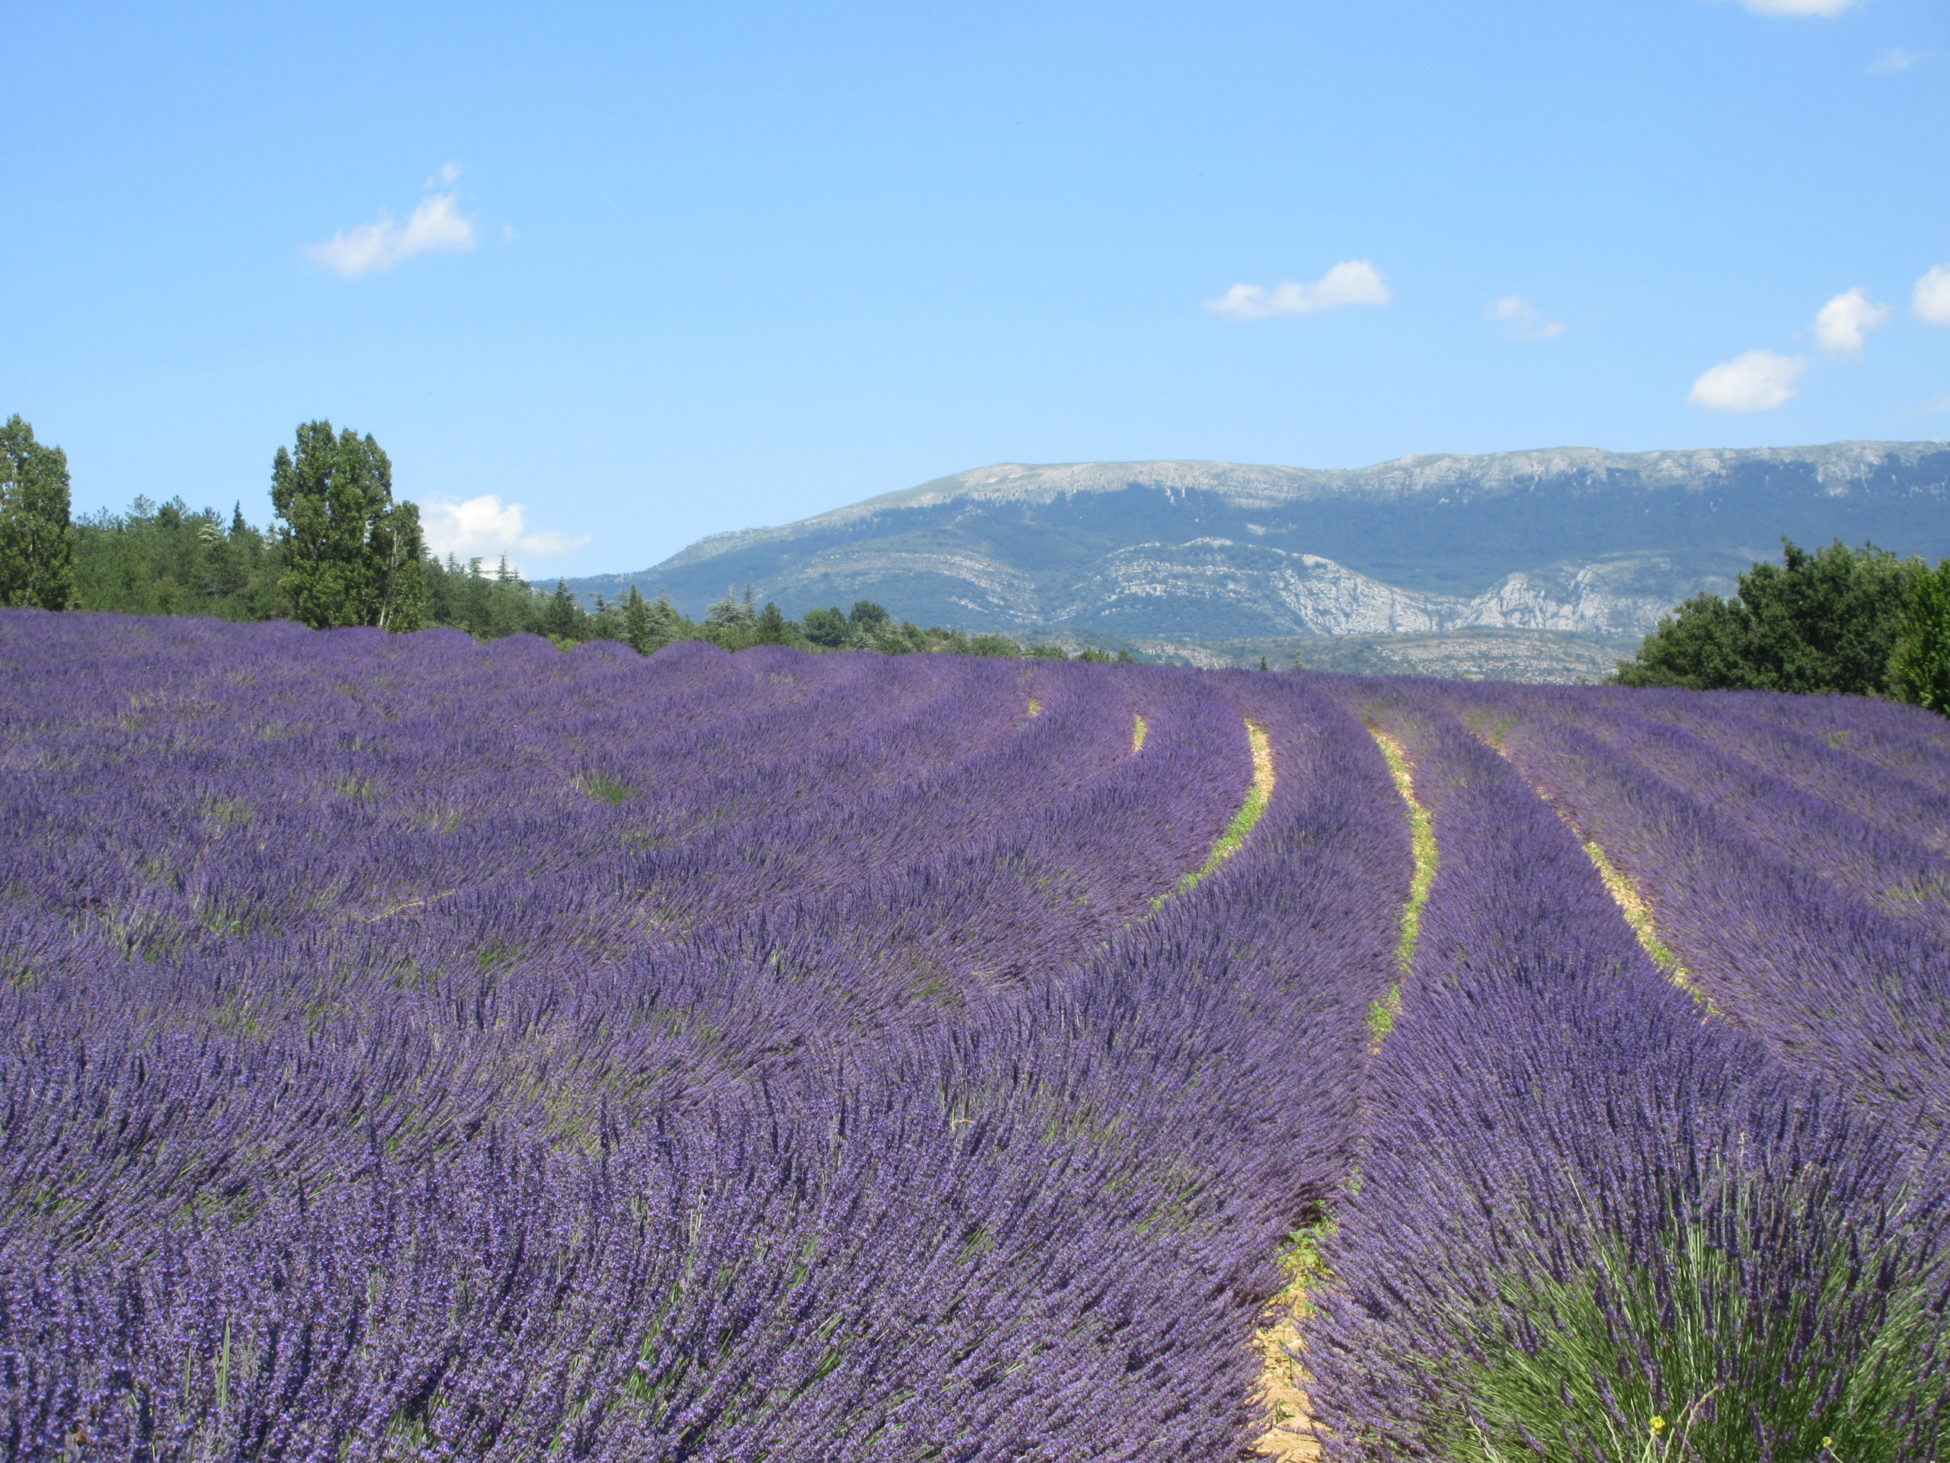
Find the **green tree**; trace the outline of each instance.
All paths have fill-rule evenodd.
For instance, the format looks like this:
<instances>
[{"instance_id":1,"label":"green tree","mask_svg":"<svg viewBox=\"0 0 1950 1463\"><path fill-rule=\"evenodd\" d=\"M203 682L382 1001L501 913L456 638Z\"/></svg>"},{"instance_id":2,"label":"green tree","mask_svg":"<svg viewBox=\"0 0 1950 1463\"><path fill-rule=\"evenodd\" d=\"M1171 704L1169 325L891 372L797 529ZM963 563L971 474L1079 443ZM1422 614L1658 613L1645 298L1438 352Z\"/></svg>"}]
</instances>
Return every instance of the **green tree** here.
<instances>
[{"instance_id":1,"label":"green tree","mask_svg":"<svg viewBox=\"0 0 1950 1463\"><path fill-rule=\"evenodd\" d=\"M729 592L722 598L712 603L707 609L705 624L707 628L717 631L745 633L756 622L756 612L749 587L742 599Z\"/></svg>"},{"instance_id":2,"label":"green tree","mask_svg":"<svg viewBox=\"0 0 1950 1463\"><path fill-rule=\"evenodd\" d=\"M866 646L893 628L892 616L884 607L873 601L861 600L855 603L849 615L850 642L857 646Z\"/></svg>"},{"instance_id":3,"label":"green tree","mask_svg":"<svg viewBox=\"0 0 1950 1463\"><path fill-rule=\"evenodd\" d=\"M823 649L840 649L848 644L849 628L845 614L836 607L811 609L807 612L802 623L803 634L812 644Z\"/></svg>"},{"instance_id":4,"label":"green tree","mask_svg":"<svg viewBox=\"0 0 1950 1463\"><path fill-rule=\"evenodd\" d=\"M98 510L73 521L75 602L83 609L138 614L200 614L235 620L265 620L289 612L281 602L274 546L235 509L228 519L212 507L192 511L179 497L159 505L141 496L123 514Z\"/></svg>"},{"instance_id":5,"label":"green tree","mask_svg":"<svg viewBox=\"0 0 1950 1463\"><path fill-rule=\"evenodd\" d=\"M754 644L781 645L790 644L795 637L793 633L794 627L785 618L775 602L768 601L754 622Z\"/></svg>"},{"instance_id":6,"label":"green tree","mask_svg":"<svg viewBox=\"0 0 1950 1463\"><path fill-rule=\"evenodd\" d=\"M409 500L396 503L373 520L368 542L374 583L363 622L402 633L423 628L425 605L424 562L426 553L417 504Z\"/></svg>"},{"instance_id":7,"label":"green tree","mask_svg":"<svg viewBox=\"0 0 1950 1463\"><path fill-rule=\"evenodd\" d=\"M559 641L579 641L589 639L589 617L567 588L565 580L559 578L556 588L547 600L543 609L541 627L550 638Z\"/></svg>"},{"instance_id":8,"label":"green tree","mask_svg":"<svg viewBox=\"0 0 1950 1463\"><path fill-rule=\"evenodd\" d=\"M1880 694L1888 689L1891 658L1913 587L1925 566L1869 544L1853 550L1839 541L1811 553L1784 539L1782 564L1760 563L1739 577L1737 594L1730 601L1708 594L1686 601L1648 637L1636 658L1620 663L1616 679L1626 685L1674 685L1705 689L1763 689L1802 693Z\"/></svg>"},{"instance_id":9,"label":"green tree","mask_svg":"<svg viewBox=\"0 0 1950 1463\"><path fill-rule=\"evenodd\" d=\"M648 654L655 647L652 642L652 616L650 607L636 584L632 583L624 603L623 614L624 640L641 654Z\"/></svg>"},{"instance_id":10,"label":"green tree","mask_svg":"<svg viewBox=\"0 0 1950 1463\"><path fill-rule=\"evenodd\" d=\"M1616 678L1621 684L1641 686L1671 685L1700 689L1747 689L1761 685L1759 669L1749 661L1750 618L1741 602L1706 593L1682 602L1671 615L1662 616L1654 632L1646 638L1634 659L1619 662Z\"/></svg>"},{"instance_id":11,"label":"green tree","mask_svg":"<svg viewBox=\"0 0 1950 1463\"><path fill-rule=\"evenodd\" d=\"M70 483L64 451L36 443L30 424L14 414L0 430L0 606L64 610L74 603L74 549L70 510Z\"/></svg>"},{"instance_id":12,"label":"green tree","mask_svg":"<svg viewBox=\"0 0 1950 1463\"><path fill-rule=\"evenodd\" d=\"M272 494L284 564L283 586L298 620L315 628L368 624L398 630L418 628L424 605L423 544L416 504L393 501L390 461L370 434L362 438L348 428L335 435L329 420L299 425L295 453L280 446L273 463Z\"/></svg>"},{"instance_id":13,"label":"green tree","mask_svg":"<svg viewBox=\"0 0 1950 1463\"><path fill-rule=\"evenodd\" d=\"M1898 697L1950 716L1950 559L1945 559L1935 569L1920 573L1915 581L1890 666L1891 690Z\"/></svg>"}]
</instances>

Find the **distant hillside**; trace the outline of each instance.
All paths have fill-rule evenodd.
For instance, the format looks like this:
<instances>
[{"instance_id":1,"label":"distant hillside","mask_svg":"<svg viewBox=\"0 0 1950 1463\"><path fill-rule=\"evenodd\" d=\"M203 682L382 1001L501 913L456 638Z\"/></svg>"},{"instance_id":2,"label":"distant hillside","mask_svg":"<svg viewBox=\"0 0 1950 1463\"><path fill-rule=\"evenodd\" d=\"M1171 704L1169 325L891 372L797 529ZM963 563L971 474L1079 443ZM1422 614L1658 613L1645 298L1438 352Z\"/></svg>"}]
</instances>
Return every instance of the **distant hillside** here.
<instances>
[{"instance_id":1,"label":"distant hillside","mask_svg":"<svg viewBox=\"0 0 1950 1463\"><path fill-rule=\"evenodd\" d=\"M1851 442L1815 447L1622 453L1576 448L1470 456L1420 456L1344 472L1181 461L989 466L786 525L713 535L646 571L570 581L577 592L618 596L632 583L693 615L745 584L793 616L815 606L876 599L907 619L983 631L1059 630L1137 642L1242 643L1269 638L1504 630L1630 641L1679 600L1702 590L1728 592L1739 569L1777 554L1783 534L1805 544L1870 540L1899 552L1950 555L1950 442Z\"/></svg>"}]
</instances>

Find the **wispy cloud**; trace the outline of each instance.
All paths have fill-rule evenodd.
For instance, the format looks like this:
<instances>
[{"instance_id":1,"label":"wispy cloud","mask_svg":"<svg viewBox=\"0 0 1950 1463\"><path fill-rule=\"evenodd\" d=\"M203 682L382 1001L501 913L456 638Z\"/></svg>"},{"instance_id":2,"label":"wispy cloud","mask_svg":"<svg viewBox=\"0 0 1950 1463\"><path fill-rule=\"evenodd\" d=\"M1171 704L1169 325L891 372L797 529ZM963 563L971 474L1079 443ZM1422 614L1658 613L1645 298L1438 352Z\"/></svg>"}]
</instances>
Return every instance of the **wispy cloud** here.
<instances>
[{"instance_id":1,"label":"wispy cloud","mask_svg":"<svg viewBox=\"0 0 1950 1463\"><path fill-rule=\"evenodd\" d=\"M1883 52L1864 68L1871 74L1886 74L1910 71L1929 58L1931 53L1910 51L1899 48L1891 48Z\"/></svg>"},{"instance_id":2,"label":"wispy cloud","mask_svg":"<svg viewBox=\"0 0 1950 1463\"><path fill-rule=\"evenodd\" d=\"M355 278L389 268L417 255L436 252L466 252L478 246L474 222L459 212L456 193L448 192L431 195L417 205L403 226L388 215L337 233L327 242L307 247L303 254L313 262L345 278ZM446 164L440 176L450 182L449 172L458 177L458 165Z\"/></svg>"},{"instance_id":3,"label":"wispy cloud","mask_svg":"<svg viewBox=\"0 0 1950 1463\"><path fill-rule=\"evenodd\" d=\"M1933 267L1915 283L1912 298L1912 310L1917 317L1929 323L1950 326L1950 265L1939 264Z\"/></svg>"},{"instance_id":4,"label":"wispy cloud","mask_svg":"<svg viewBox=\"0 0 1950 1463\"><path fill-rule=\"evenodd\" d=\"M1715 411L1750 412L1776 409L1796 394L1797 383L1810 365L1806 358L1786 356L1763 350L1754 350L1709 368L1694 381L1689 397L1689 403Z\"/></svg>"},{"instance_id":5,"label":"wispy cloud","mask_svg":"<svg viewBox=\"0 0 1950 1463\"><path fill-rule=\"evenodd\" d=\"M1769 16L1834 16L1850 8L1858 0L1740 0L1751 13Z\"/></svg>"},{"instance_id":6,"label":"wispy cloud","mask_svg":"<svg viewBox=\"0 0 1950 1463\"><path fill-rule=\"evenodd\" d=\"M529 529L524 504L503 502L499 495L487 494L456 502L424 502L421 506L422 531L429 548L438 555L451 554L463 561L471 558L498 559L501 555L543 557L566 553L590 541L588 535L572 537L553 530Z\"/></svg>"},{"instance_id":7,"label":"wispy cloud","mask_svg":"<svg viewBox=\"0 0 1950 1463\"><path fill-rule=\"evenodd\" d=\"M1943 414L1950 413L1950 391L1943 391L1933 395L1924 403L1922 411L1927 414Z\"/></svg>"},{"instance_id":8,"label":"wispy cloud","mask_svg":"<svg viewBox=\"0 0 1950 1463\"><path fill-rule=\"evenodd\" d=\"M1546 318L1544 313L1519 295L1513 294L1497 299L1485 312L1485 319L1506 324L1511 338L1529 341L1545 340L1563 335L1567 328L1564 322Z\"/></svg>"},{"instance_id":9,"label":"wispy cloud","mask_svg":"<svg viewBox=\"0 0 1950 1463\"><path fill-rule=\"evenodd\" d=\"M1864 288L1856 287L1834 297L1823 305L1816 316L1815 331L1817 341L1822 350L1831 357L1858 358L1862 355L1867 332L1885 325L1892 312L1889 306L1870 301Z\"/></svg>"},{"instance_id":10,"label":"wispy cloud","mask_svg":"<svg viewBox=\"0 0 1950 1463\"><path fill-rule=\"evenodd\" d=\"M1392 298L1382 273L1368 260L1339 261L1319 279L1309 283L1281 283L1271 287L1236 282L1220 299L1204 301L1205 310L1243 320L1256 320L1274 316L1296 316L1355 305L1381 306Z\"/></svg>"}]
</instances>

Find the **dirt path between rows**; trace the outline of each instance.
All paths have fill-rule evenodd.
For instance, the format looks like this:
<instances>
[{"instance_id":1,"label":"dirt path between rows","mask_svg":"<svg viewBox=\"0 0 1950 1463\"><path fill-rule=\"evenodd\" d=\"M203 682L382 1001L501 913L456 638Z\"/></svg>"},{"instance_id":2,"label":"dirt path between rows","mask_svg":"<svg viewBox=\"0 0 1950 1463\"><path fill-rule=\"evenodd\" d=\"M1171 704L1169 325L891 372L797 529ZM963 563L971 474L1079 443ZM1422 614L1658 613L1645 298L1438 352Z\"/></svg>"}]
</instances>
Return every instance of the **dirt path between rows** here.
<instances>
[{"instance_id":1,"label":"dirt path between rows","mask_svg":"<svg viewBox=\"0 0 1950 1463\"><path fill-rule=\"evenodd\" d=\"M1268 1416L1271 1426L1253 1445L1253 1455L1289 1463L1316 1463L1323 1457L1313 1427L1313 1414L1290 1353L1301 1343L1295 1308L1302 1300L1302 1282L1298 1278L1275 1298L1261 1327L1254 1334L1252 1345L1260 1357L1260 1371L1252 1396L1253 1403ZM1260 727L1247 723L1253 763L1253 785L1235 823L1203 872L1209 872L1222 858L1231 853L1270 803L1275 784L1275 769L1270 739Z\"/></svg>"},{"instance_id":2,"label":"dirt path between rows","mask_svg":"<svg viewBox=\"0 0 1950 1463\"><path fill-rule=\"evenodd\" d=\"M1276 1299L1276 1316L1255 1333L1253 1345L1261 1354L1262 1368L1252 1400L1271 1418L1271 1426L1253 1443L1252 1456L1288 1463L1320 1463L1324 1455L1311 1404L1301 1382L1301 1370L1293 1355L1302 1342L1295 1308L1303 1297L1298 1281Z\"/></svg>"},{"instance_id":3,"label":"dirt path between rows","mask_svg":"<svg viewBox=\"0 0 1950 1463\"><path fill-rule=\"evenodd\" d=\"M1252 1447L1251 1456L1287 1463L1321 1463L1324 1457L1323 1435L1305 1388L1306 1375L1299 1356L1303 1341L1299 1322L1307 1313L1308 1285L1322 1282L1317 1244L1322 1225L1315 1228L1301 1247L1287 1257L1294 1278L1272 1303L1253 1339L1263 1361L1253 1400L1267 1414L1269 1426ZM1432 815L1415 793L1412 764L1401 740L1375 727L1368 728L1384 757L1408 819L1413 866L1408 898L1402 910L1394 983L1369 1012L1369 1058L1376 1054L1402 1011L1403 981L1412 968L1419 939L1421 915L1436 877L1438 859Z\"/></svg>"}]
</instances>

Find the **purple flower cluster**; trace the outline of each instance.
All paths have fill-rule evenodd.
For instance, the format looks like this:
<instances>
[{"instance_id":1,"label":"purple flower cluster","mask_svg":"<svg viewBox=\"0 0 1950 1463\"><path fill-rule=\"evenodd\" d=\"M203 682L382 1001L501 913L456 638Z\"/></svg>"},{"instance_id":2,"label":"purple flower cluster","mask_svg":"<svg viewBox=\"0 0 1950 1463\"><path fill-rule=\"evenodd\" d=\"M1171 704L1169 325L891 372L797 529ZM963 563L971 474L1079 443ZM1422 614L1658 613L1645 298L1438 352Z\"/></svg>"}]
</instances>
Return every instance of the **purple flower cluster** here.
<instances>
[{"instance_id":1,"label":"purple flower cluster","mask_svg":"<svg viewBox=\"0 0 1950 1463\"><path fill-rule=\"evenodd\" d=\"M1818 1076L1904 1131L1919 1127L1935 1142L1950 1124L1950 802L1943 769L1950 760L1950 724L1920 709L1841 698L1799 698L1761 693L1604 695L1596 715L1590 697L1558 692L1507 703L1516 714L1504 741L1512 759L1645 893L1663 933L1707 998L1787 1065Z\"/></svg>"},{"instance_id":2,"label":"purple flower cluster","mask_svg":"<svg viewBox=\"0 0 1950 1463\"><path fill-rule=\"evenodd\" d=\"M1825 702L1840 728L1860 725L1881 754L1864 767L1822 764L1783 699L1341 682L1334 693L1405 741L1434 824L1440 862L1398 1022L1377 1054L1359 1176L1338 1204L1304 1359L1335 1459L1539 1459L1578 1463L1625 1458L1913 1460L1932 1457L1950 1436L1950 1186L1929 1124L1941 1110L1946 968L1933 912L1883 912L1865 891L1930 874L1932 789L1904 780L1924 765L1941 775L1942 725L1867 703ZM1607 893L1579 838L1593 839L1648 892L1660 933L1727 1017L1711 1018L1648 957Z\"/></svg>"},{"instance_id":3,"label":"purple flower cluster","mask_svg":"<svg viewBox=\"0 0 1950 1463\"><path fill-rule=\"evenodd\" d=\"M0 617L0 1455L12 1459L1170 1459L1231 1457L1255 1430L1248 1332L1281 1278L1272 1260L1284 1235L1343 1182L1359 1141L1369 1006L1388 985L1410 861L1398 800L1360 723L1294 677L676 645L647 660L595 643L566 656L542 642L11 612ZM1252 781L1246 721L1271 739L1278 793L1240 850L1187 892Z\"/></svg>"}]
</instances>

